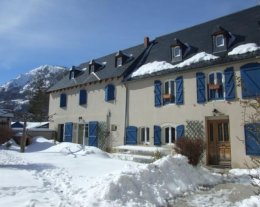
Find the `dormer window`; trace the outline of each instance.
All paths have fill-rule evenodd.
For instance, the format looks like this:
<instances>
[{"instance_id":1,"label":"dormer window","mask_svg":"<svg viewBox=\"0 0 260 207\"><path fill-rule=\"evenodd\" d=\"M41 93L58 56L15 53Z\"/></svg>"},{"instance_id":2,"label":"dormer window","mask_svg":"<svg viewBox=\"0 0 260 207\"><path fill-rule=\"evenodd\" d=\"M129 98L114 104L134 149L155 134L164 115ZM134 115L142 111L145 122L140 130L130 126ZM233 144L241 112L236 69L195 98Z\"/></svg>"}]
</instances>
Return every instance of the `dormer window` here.
<instances>
[{"instance_id":1,"label":"dormer window","mask_svg":"<svg viewBox=\"0 0 260 207\"><path fill-rule=\"evenodd\" d=\"M175 38L171 46L171 52L172 62L178 62L182 61L184 55L187 54L188 50L186 49L188 48L186 44L182 43L180 40L176 39Z\"/></svg>"},{"instance_id":2,"label":"dormer window","mask_svg":"<svg viewBox=\"0 0 260 207\"><path fill-rule=\"evenodd\" d=\"M229 43L231 43L232 36L230 32L226 31L225 29L220 26L217 26L214 30L212 35L213 45L213 53L215 53L227 51Z\"/></svg>"},{"instance_id":3,"label":"dormer window","mask_svg":"<svg viewBox=\"0 0 260 207\"><path fill-rule=\"evenodd\" d=\"M180 57L181 55L181 50L180 46L175 46L173 49L173 53L174 57Z\"/></svg>"},{"instance_id":4,"label":"dormer window","mask_svg":"<svg viewBox=\"0 0 260 207\"><path fill-rule=\"evenodd\" d=\"M71 71L70 78L73 79L75 78L75 71Z\"/></svg>"},{"instance_id":5,"label":"dormer window","mask_svg":"<svg viewBox=\"0 0 260 207\"><path fill-rule=\"evenodd\" d=\"M118 67L122 66L122 57L117 57L116 64L117 68Z\"/></svg>"},{"instance_id":6,"label":"dormer window","mask_svg":"<svg viewBox=\"0 0 260 207\"><path fill-rule=\"evenodd\" d=\"M94 61L96 60L91 60L89 63L89 74L93 73L91 72L96 72L104 68L104 65L101 63Z\"/></svg>"},{"instance_id":7,"label":"dormer window","mask_svg":"<svg viewBox=\"0 0 260 207\"><path fill-rule=\"evenodd\" d=\"M218 35L216 37L216 47L220 47L225 45L224 35L222 34Z\"/></svg>"},{"instance_id":8,"label":"dormer window","mask_svg":"<svg viewBox=\"0 0 260 207\"><path fill-rule=\"evenodd\" d=\"M95 72L95 65L93 63L90 67L90 73Z\"/></svg>"}]
</instances>

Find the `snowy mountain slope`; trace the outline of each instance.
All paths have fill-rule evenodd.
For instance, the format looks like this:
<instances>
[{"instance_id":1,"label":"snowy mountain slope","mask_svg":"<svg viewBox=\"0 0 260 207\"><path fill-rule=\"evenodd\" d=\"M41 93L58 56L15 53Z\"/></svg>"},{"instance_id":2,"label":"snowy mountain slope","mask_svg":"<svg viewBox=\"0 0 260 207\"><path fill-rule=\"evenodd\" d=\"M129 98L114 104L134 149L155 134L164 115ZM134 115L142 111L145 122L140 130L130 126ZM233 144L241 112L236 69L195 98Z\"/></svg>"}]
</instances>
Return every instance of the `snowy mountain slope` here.
<instances>
[{"instance_id":1,"label":"snowy mountain slope","mask_svg":"<svg viewBox=\"0 0 260 207\"><path fill-rule=\"evenodd\" d=\"M31 84L32 80L41 76L44 76L48 81L46 84L47 87L51 85L56 82L55 80L57 76L63 73L67 70L66 68L58 66L43 65L43 66L38 67L24 74L20 74L19 76L14 79L11 80L1 86L0 87L2 91L6 91L6 92L11 90L14 88L20 88L19 93L23 93L26 89L29 89Z\"/></svg>"},{"instance_id":2,"label":"snowy mountain slope","mask_svg":"<svg viewBox=\"0 0 260 207\"><path fill-rule=\"evenodd\" d=\"M58 66L44 65L33 69L28 72L24 74L21 74L17 77L0 86L0 108L9 108L13 110L20 110L24 108L28 105L29 99L30 94L35 90L35 84L34 84L37 80L42 79L44 83L44 87L47 88L54 84L63 77L68 70L68 68Z\"/></svg>"}]
</instances>

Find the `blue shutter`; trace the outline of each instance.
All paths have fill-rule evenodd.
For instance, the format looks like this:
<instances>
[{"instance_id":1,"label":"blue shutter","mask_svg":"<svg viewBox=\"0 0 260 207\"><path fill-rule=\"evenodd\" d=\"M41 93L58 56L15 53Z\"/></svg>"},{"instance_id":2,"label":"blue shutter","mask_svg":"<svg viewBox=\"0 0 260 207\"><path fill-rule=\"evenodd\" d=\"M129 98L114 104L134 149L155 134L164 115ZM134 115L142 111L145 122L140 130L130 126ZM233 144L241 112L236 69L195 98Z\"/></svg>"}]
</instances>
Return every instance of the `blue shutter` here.
<instances>
[{"instance_id":1,"label":"blue shutter","mask_svg":"<svg viewBox=\"0 0 260 207\"><path fill-rule=\"evenodd\" d=\"M204 103L206 102L205 87L205 74L203 73L198 72L200 73L196 73L196 77L197 89L197 103Z\"/></svg>"},{"instance_id":2,"label":"blue shutter","mask_svg":"<svg viewBox=\"0 0 260 207\"><path fill-rule=\"evenodd\" d=\"M227 68L224 72L225 82L225 94L226 92L225 99L228 100L234 100L236 95L235 94L235 80L234 71L232 67L231 68Z\"/></svg>"},{"instance_id":3,"label":"blue shutter","mask_svg":"<svg viewBox=\"0 0 260 207\"><path fill-rule=\"evenodd\" d=\"M249 123L251 124L247 124L244 126L245 134L245 139L246 153L247 155L260 156L260 123Z\"/></svg>"},{"instance_id":4,"label":"blue shutter","mask_svg":"<svg viewBox=\"0 0 260 207\"><path fill-rule=\"evenodd\" d=\"M126 129L126 144L134 145L137 144L137 127L133 126L128 126Z\"/></svg>"},{"instance_id":5,"label":"blue shutter","mask_svg":"<svg viewBox=\"0 0 260 207\"><path fill-rule=\"evenodd\" d=\"M154 101L155 107L160 107L162 103L161 102L161 81L157 80L154 82Z\"/></svg>"},{"instance_id":6,"label":"blue shutter","mask_svg":"<svg viewBox=\"0 0 260 207\"><path fill-rule=\"evenodd\" d=\"M175 103L175 84L174 86L175 82L174 81L170 81L171 87L171 103Z\"/></svg>"},{"instance_id":7,"label":"blue shutter","mask_svg":"<svg viewBox=\"0 0 260 207\"><path fill-rule=\"evenodd\" d=\"M65 131L64 135L65 133L64 140L66 142L72 142L73 127L73 123L71 122L67 122L69 123L65 123Z\"/></svg>"},{"instance_id":8,"label":"blue shutter","mask_svg":"<svg viewBox=\"0 0 260 207\"><path fill-rule=\"evenodd\" d=\"M180 137L181 138L185 136L184 125L179 125L179 127L178 125L176 129L177 133L177 141Z\"/></svg>"},{"instance_id":9,"label":"blue shutter","mask_svg":"<svg viewBox=\"0 0 260 207\"><path fill-rule=\"evenodd\" d=\"M161 127L160 126L156 126L155 124L154 129L154 145L161 145Z\"/></svg>"},{"instance_id":10,"label":"blue shutter","mask_svg":"<svg viewBox=\"0 0 260 207\"><path fill-rule=\"evenodd\" d=\"M67 98L66 94L61 94L60 97L60 107L66 107L67 103Z\"/></svg>"},{"instance_id":11,"label":"blue shutter","mask_svg":"<svg viewBox=\"0 0 260 207\"><path fill-rule=\"evenodd\" d=\"M94 121L90 122L89 123L89 146L93 146L98 147L98 141L97 134L98 122Z\"/></svg>"},{"instance_id":12,"label":"blue shutter","mask_svg":"<svg viewBox=\"0 0 260 207\"><path fill-rule=\"evenodd\" d=\"M114 85L109 84L109 85L106 86L105 91L105 101L110 101L115 99L115 89Z\"/></svg>"},{"instance_id":13,"label":"blue shutter","mask_svg":"<svg viewBox=\"0 0 260 207\"><path fill-rule=\"evenodd\" d=\"M242 93L242 97L244 98L259 97L260 95L260 64L256 63L254 64L248 64L242 67L241 68L241 75Z\"/></svg>"},{"instance_id":14,"label":"blue shutter","mask_svg":"<svg viewBox=\"0 0 260 207\"><path fill-rule=\"evenodd\" d=\"M82 105L86 104L87 102L87 94L86 90L82 89L83 90L80 90L79 100L79 104Z\"/></svg>"},{"instance_id":15,"label":"blue shutter","mask_svg":"<svg viewBox=\"0 0 260 207\"><path fill-rule=\"evenodd\" d=\"M183 86L183 79L182 77L178 77L176 80L176 104L179 105L183 104L184 103L184 99Z\"/></svg>"}]
</instances>

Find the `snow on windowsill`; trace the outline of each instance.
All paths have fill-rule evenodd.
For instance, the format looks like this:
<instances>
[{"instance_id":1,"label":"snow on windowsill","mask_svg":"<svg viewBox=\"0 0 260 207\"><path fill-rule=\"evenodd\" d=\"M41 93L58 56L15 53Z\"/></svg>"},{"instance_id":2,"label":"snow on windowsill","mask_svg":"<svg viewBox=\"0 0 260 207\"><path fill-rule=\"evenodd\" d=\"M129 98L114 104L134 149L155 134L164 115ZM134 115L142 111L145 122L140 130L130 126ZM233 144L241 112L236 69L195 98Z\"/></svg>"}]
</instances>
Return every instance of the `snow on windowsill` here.
<instances>
[{"instance_id":1,"label":"snow on windowsill","mask_svg":"<svg viewBox=\"0 0 260 207\"><path fill-rule=\"evenodd\" d=\"M260 47L255 43L248 43L246 44L240 45L236 47L230 52L228 54L229 56L233 55L237 55L246 53L255 51L260 49Z\"/></svg>"},{"instance_id":2,"label":"snow on windowsill","mask_svg":"<svg viewBox=\"0 0 260 207\"><path fill-rule=\"evenodd\" d=\"M184 61L178 64L174 65L171 64L165 61L155 61L151 63L146 63L148 64L143 65L134 72L132 73L131 77L135 77L153 73L169 69L178 68L180 68L191 65L192 64L200 62L205 61L213 60L219 58L219 57L209 54L205 52L201 52Z\"/></svg>"}]
</instances>

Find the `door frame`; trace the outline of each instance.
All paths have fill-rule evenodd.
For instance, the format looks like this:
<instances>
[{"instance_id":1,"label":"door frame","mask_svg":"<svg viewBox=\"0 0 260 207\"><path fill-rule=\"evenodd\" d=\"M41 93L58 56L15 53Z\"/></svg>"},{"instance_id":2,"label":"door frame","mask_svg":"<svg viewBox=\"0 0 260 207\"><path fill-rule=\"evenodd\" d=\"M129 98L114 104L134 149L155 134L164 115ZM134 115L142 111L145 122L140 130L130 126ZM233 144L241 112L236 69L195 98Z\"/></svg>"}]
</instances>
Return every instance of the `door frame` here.
<instances>
[{"instance_id":1,"label":"door frame","mask_svg":"<svg viewBox=\"0 0 260 207\"><path fill-rule=\"evenodd\" d=\"M231 144L230 127L230 123L229 116L208 116L210 117L205 117L205 121L206 141L206 164L208 165L213 165L211 164L210 164L209 155L209 147L210 149L209 142L209 138L210 140L209 133L209 121L228 121L229 125L229 137L230 153L230 165L231 163L231 158L232 160L231 151ZM221 164L219 163L216 165L221 166ZM219 151L218 154L219 156Z\"/></svg>"}]
</instances>

